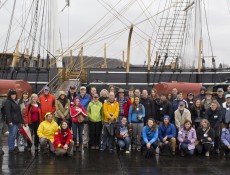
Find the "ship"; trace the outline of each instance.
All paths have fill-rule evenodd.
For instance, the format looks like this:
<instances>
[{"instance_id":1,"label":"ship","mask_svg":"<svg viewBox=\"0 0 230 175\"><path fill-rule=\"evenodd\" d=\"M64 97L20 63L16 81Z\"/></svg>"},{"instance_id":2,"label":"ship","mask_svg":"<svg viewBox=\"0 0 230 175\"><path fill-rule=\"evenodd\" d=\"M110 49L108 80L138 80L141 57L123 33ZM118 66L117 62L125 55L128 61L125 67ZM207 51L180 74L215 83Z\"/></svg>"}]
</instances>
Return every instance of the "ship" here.
<instances>
[{"instance_id":1,"label":"ship","mask_svg":"<svg viewBox=\"0 0 230 175\"><path fill-rule=\"evenodd\" d=\"M33 92L40 93L43 86L49 85L54 92L60 89L66 89L71 85L77 85L96 86L104 88L111 84L126 89L133 87L140 88L151 88L156 84L162 82L176 82L199 83L205 86L227 86L230 79L230 68L216 65L216 57L212 48L207 19L205 1L197 0L175 0L159 1L158 10L152 13L148 9L153 3L139 5L144 8L142 14L145 17L133 24L123 13L136 1L127 1L121 6L119 10L115 10L118 4L114 4L103 1L105 7L108 11L105 16L111 14L106 21L100 26L94 25L81 37L75 42L65 49L59 41L61 38L61 33L59 30L58 12L57 7L59 3L55 0L36 0L21 4L24 11L22 15L23 20L20 26L21 30L12 52L10 52L9 43L12 31L13 21L15 21L15 10L20 3L14 0L8 30L5 39L3 51L0 55L0 79L13 80L27 80L32 86ZM115 66L113 59L106 58L108 54L107 49L111 39L118 39L117 35L121 33L121 29L112 31L109 34L105 32L110 29L114 21L123 21L123 19L127 20L131 25L122 28L122 31L127 31L127 47L120 50L122 57L120 63ZM150 25L149 29L153 34L145 34L143 40L146 46L146 55L144 65L133 65L129 62L135 62L132 57L134 35L138 35L138 31L143 32L142 25L147 23ZM104 43L103 48L103 57L100 59L95 56L86 56L83 51L96 42L101 39ZM201 23L203 18L206 23L206 27L208 35L206 43L203 38L204 28ZM211 55L206 55L204 47L205 44L211 45ZM70 0L65 0L65 6L62 11L70 7ZM206 62L211 62L211 66L206 66ZM0 7L1 8L5 5L5 1ZM94 27L94 32L90 33ZM88 32L89 36L85 37Z\"/></svg>"}]
</instances>

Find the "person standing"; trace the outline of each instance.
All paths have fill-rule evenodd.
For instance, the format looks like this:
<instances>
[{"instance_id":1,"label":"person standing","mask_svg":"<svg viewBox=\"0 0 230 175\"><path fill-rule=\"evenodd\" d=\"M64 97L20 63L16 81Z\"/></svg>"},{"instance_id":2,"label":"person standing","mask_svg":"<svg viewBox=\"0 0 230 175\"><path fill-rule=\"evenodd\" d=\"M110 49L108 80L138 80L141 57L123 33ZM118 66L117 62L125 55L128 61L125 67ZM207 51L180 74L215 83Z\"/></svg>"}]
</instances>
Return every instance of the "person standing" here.
<instances>
[{"instance_id":1,"label":"person standing","mask_svg":"<svg viewBox=\"0 0 230 175\"><path fill-rule=\"evenodd\" d=\"M49 151L54 152L53 141L54 143L54 134L57 129L58 129L58 125L57 124L54 120L54 118L53 113L49 112L45 114L45 120L42 122L40 124L37 131L37 136L38 134L40 144L41 152L45 154L47 154Z\"/></svg>"},{"instance_id":2,"label":"person standing","mask_svg":"<svg viewBox=\"0 0 230 175\"><path fill-rule=\"evenodd\" d=\"M90 88L90 94L91 100L93 100L93 96L98 93L97 92L96 86L95 88L94 86Z\"/></svg>"},{"instance_id":3,"label":"person standing","mask_svg":"<svg viewBox=\"0 0 230 175\"><path fill-rule=\"evenodd\" d=\"M205 98L201 101L203 102L201 102L205 110L209 109L210 107L211 101L212 103L212 92L208 91L205 93Z\"/></svg>"},{"instance_id":4,"label":"person standing","mask_svg":"<svg viewBox=\"0 0 230 175\"><path fill-rule=\"evenodd\" d=\"M41 109L43 120L45 115L45 114L49 112L54 113L56 111L55 100L56 102L54 95L50 94L50 90L48 86L45 86L43 89L43 94L39 97L39 101L41 105Z\"/></svg>"},{"instance_id":5,"label":"person standing","mask_svg":"<svg viewBox=\"0 0 230 175\"><path fill-rule=\"evenodd\" d=\"M230 121L230 94L228 94L225 96L226 102L223 103L222 106L223 122L224 124L228 124Z\"/></svg>"},{"instance_id":6,"label":"person standing","mask_svg":"<svg viewBox=\"0 0 230 175\"><path fill-rule=\"evenodd\" d=\"M8 125L9 133L8 137L8 141L9 153L18 153L18 149L15 146L15 139L16 141L18 131L21 125L22 124L24 123L23 118L21 112L20 106L17 100L17 94L15 90L10 90L7 95L7 99L4 104L6 116L6 122Z\"/></svg>"},{"instance_id":7,"label":"person standing","mask_svg":"<svg viewBox=\"0 0 230 175\"><path fill-rule=\"evenodd\" d=\"M70 106L70 102L66 95L64 91L59 91L59 96L57 100L56 101L56 113L55 117L58 125L60 125L61 121L66 120L70 121L69 120Z\"/></svg>"},{"instance_id":8,"label":"person standing","mask_svg":"<svg viewBox=\"0 0 230 175\"><path fill-rule=\"evenodd\" d=\"M74 100L77 95L76 91L76 87L73 85L71 85L68 92L67 93L67 98L68 98L70 102L70 106L74 105Z\"/></svg>"},{"instance_id":9,"label":"person standing","mask_svg":"<svg viewBox=\"0 0 230 175\"><path fill-rule=\"evenodd\" d=\"M85 111L87 111L88 104L90 103L91 99L90 95L86 93L86 88L85 86L81 86L80 88L80 92L77 97L80 99L80 102L83 107L84 107ZM89 144L88 146L89 138L89 128L88 121L85 120L84 123L83 134L84 132L83 139L83 143L84 147L87 147L88 149Z\"/></svg>"},{"instance_id":10,"label":"person standing","mask_svg":"<svg viewBox=\"0 0 230 175\"><path fill-rule=\"evenodd\" d=\"M188 108L189 110L194 103L194 96L193 92L189 92L187 95L187 100Z\"/></svg>"},{"instance_id":11,"label":"person standing","mask_svg":"<svg viewBox=\"0 0 230 175\"><path fill-rule=\"evenodd\" d=\"M22 96L19 102L21 110L22 116L24 116L24 112L27 105L28 105L29 99L29 92L28 91L24 91L22 94Z\"/></svg>"},{"instance_id":12,"label":"person standing","mask_svg":"<svg viewBox=\"0 0 230 175\"><path fill-rule=\"evenodd\" d=\"M104 119L103 134L102 138L103 138L102 144L100 150L102 151L106 149L106 146L108 140L108 146L110 151L113 151L114 147L115 129L115 127L119 113L119 104L115 99L115 94L112 92L110 92L109 95L109 99L104 103L103 108Z\"/></svg>"},{"instance_id":13,"label":"person standing","mask_svg":"<svg viewBox=\"0 0 230 175\"><path fill-rule=\"evenodd\" d=\"M109 94L107 90L106 89L102 89L100 93L100 97L99 100L103 105L104 103L108 98L108 94Z\"/></svg>"},{"instance_id":14,"label":"person standing","mask_svg":"<svg viewBox=\"0 0 230 175\"><path fill-rule=\"evenodd\" d=\"M208 120L210 123L211 128L213 128L215 132L215 140L214 138L215 145L214 143L216 153L218 154L221 152L219 151L220 145L220 125L222 121L222 111L221 111L219 103L215 100L214 99L211 103L211 104L210 108L207 109L205 113L205 117L204 118Z\"/></svg>"},{"instance_id":15,"label":"person standing","mask_svg":"<svg viewBox=\"0 0 230 175\"><path fill-rule=\"evenodd\" d=\"M99 149L100 143L100 136L102 129L102 112L103 114L102 104L99 100L99 98L98 94L94 94L93 97L93 99L89 104L87 108L87 112L89 120L89 134L90 138L89 143L91 149Z\"/></svg>"},{"instance_id":16,"label":"person standing","mask_svg":"<svg viewBox=\"0 0 230 175\"><path fill-rule=\"evenodd\" d=\"M174 114L175 116L175 124L178 130L181 127L183 127L184 122L187 120L191 121L191 114L189 110L185 108L185 104L182 100L179 104L179 106L177 110L176 110Z\"/></svg>"},{"instance_id":17,"label":"person standing","mask_svg":"<svg viewBox=\"0 0 230 175\"><path fill-rule=\"evenodd\" d=\"M196 96L198 97L195 97L201 99L201 102L204 98L205 100L206 94L207 89L204 87L203 86L200 90L200 94Z\"/></svg>"},{"instance_id":18,"label":"person standing","mask_svg":"<svg viewBox=\"0 0 230 175\"><path fill-rule=\"evenodd\" d=\"M132 104L134 101L134 89L132 88L130 88L128 93L128 97Z\"/></svg>"},{"instance_id":19,"label":"person standing","mask_svg":"<svg viewBox=\"0 0 230 175\"><path fill-rule=\"evenodd\" d=\"M190 109L191 117L193 126L196 130L199 126L201 121L204 117L205 110L204 109L201 103L201 100L200 99L196 99Z\"/></svg>"},{"instance_id":20,"label":"person standing","mask_svg":"<svg viewBox=\"0 0 230 175\"><path fill-rule=\"evenodd\" d=\"M133 133L133 142L132 149L134 150L141 151L141 133L144 126L145 110L144 106L140 103L140 97L136 96L138 97L135 97L134 102L130 108L129 107L129 112L128 123L132 125Z\"/></svg>"},{"instance_id":21,"label":"person standing","mask_svg":"<svg viewBox=\"0 0 230 175\"><path fill-rule=\"evenodd\" d=\"M217 93L216 97L215 97L219 104L222 105L223 102L224 104L225 100L224 92L223 88L219 88L217 89Z\"/></svg>"},{"instance_id":22,"label":"person standing","mask_svg":"<svg viewBox=\"0 0 230 175\"><path fill-rule=\"evenodd\" d=\"M25 110L24 117L24 121L26 126L29 126L31 133L32 139L34 135L34 139L35 151L36 153L38 150L39 142L39 138L37 134L37 132L39 125L43 120L41 113L41 106L39 102L38 101L38 96L36 94L32 94L30 98L30 100ZM27 141L27 145L26 149L29 153L31 150L32 144L28 139Z\"/></svg>"},{"instance_id":23,"label":"person standing","mask_svg":"<svg viewBox=\"0 0 230 175\"><path fill-rule=\"evenodd\" d=\"M189 109L188 108L188 105L186 100L183 99L183 93L182 92L178 92L177 98L173 100L172 105L173 109L173 113L174 112L178 109L180 102L184 102L185 108Z\"/></svg>"},{"instance_id":24,"label":"person standing","mask_svg":"<svg viewBox=\"0 0 230 175\"><path fill-rule=\"evenodd\" d=\"M197 138L195 129L192 126L192 122L190 120L186 120L184 123L184 127L179 130L178 135L178 140L180 144L179 147L180 147L181 155L182 156L184 156L186 154L192 155L194 154L195 146L195 142Z\"/></svg>"},{"instance_id":25,"label":"person standing","mask_svg":"<svg viewBox=\"0 0 230 175\"><path fill-rule=\"evenodd\" d=\"M2 136L4 123L6 115L5 117L5 109L4 105L5 101L2 101L0 104L0 110L1 108L0 115L0 155L4 155L4 152L2 148L3 148Z\"/></svg>"}]
</instances>

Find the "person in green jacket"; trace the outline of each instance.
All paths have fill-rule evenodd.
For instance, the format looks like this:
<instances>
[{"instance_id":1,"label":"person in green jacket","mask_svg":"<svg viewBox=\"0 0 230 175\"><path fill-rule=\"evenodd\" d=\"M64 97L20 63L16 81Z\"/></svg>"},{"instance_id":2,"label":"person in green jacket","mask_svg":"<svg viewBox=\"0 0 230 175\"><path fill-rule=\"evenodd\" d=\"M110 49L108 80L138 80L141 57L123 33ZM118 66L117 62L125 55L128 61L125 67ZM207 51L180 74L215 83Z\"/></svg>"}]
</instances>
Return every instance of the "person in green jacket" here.
<instances>
[{"instance_id":1,"label":"person in green jacket","mask_svg":"<svg viewBox=\"0 0 230 175\"><path fill-rule=\"evenodd\" d=\"M101 102L100 103L98 94L94 94L93 97L93 99L89 104L87 108L87 113L90 121L89 124L90 130L90 134L89 132L90 139L89 143L91 147L91 149L99 149L100 141L100 136L102 128L102 106L103 106Z\"/></svg>"}]
</instances>

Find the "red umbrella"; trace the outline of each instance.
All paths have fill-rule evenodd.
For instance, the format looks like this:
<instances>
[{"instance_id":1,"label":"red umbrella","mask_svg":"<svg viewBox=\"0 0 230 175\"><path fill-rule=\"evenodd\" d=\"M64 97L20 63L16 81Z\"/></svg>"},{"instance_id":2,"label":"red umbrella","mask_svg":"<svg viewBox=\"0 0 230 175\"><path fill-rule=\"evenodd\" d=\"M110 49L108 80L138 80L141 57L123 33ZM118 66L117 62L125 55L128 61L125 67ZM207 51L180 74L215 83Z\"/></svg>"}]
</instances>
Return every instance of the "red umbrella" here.
<instances>
[{"instance_id":1,"label":"red umbrella","mask_svg":"<svg viewBox=\"0 0 230 175\"><path fill-rule=\"evenodd\" d=\"M28 126L24 126L24 124L20 129L20 131L32 144L33 142L30 130Z\"/></svg>"}]
</instances>

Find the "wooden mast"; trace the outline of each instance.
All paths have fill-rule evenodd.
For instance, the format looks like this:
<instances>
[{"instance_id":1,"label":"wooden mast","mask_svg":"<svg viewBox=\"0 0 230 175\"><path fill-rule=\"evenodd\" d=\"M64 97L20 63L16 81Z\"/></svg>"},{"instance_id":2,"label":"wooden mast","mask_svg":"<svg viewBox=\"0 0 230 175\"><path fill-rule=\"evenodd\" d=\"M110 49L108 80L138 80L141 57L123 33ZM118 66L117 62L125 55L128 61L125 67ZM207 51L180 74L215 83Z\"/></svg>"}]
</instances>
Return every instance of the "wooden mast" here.
<instances>
[{"instance_id":1,"label":"wooden mast","mask_svg":"<svg viewBox=\"0 0 230 175\"><path fill-rule=\"evenodd\" d=\"M123 49L122 54L122 67L125 68L125 64L124 59L125 61L125 54Z\"/></svg>"},{"instance_id":2,"label":"wooden mast","mask_svg":"<svg viewBox=\"0 0 230 175\"><path fill-rule=\"evenodd\" d=\"M201 72L202 64L201 54L202 52L202 39L200 38L199 42L199 46L198 59L198 72Z\"/></svg>"},{"instance_id":3,"label":"wooden mast","mask_svg":"<svg viewBox=\"0 0 230 175\"><path fill-rule=\"evenodd\" d=\"M151 45L151 39L149 39L148 42L148 62L147 71L150 71L150 67L151 57L150 53Z\"/></svg>"},{"instance_id":4,"label":"wooden mast","mask_svg":"<svg viewBox=\"0 0 230 175\"><path fill-rule=\"evenodd\" d=\"M83 53L83 43L81 44L81 48L80 61L80 68L82 71L84 66Z\"/></svg>"},{"instance_id":5,"label":"wooden mast","mask_svg":"<svg viewBox=\"0 0 230 175\"><path fill-rule=\"evenodd\" d=\"M106 43L104 43L104 67L107 68L107 61L106 58L107 60L106 56L107 58L106 53Z\"/></svg>"},{"instance_id":6,"label":"wooden mast","mask_svg":"<svg viewBox=\"0 0 230 175\"><path fill-rule=\"evenodd\" d=\"M128 40L127 56L126 69L126 73L129 73L130 67L130 55L131 41L133 29L133 23L130 27L130 30Z\"/></svg>"}]
</instances>

